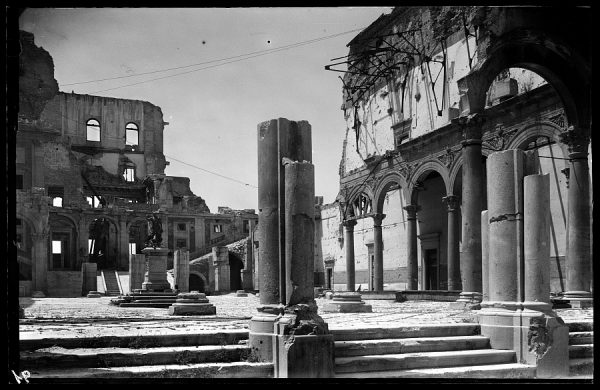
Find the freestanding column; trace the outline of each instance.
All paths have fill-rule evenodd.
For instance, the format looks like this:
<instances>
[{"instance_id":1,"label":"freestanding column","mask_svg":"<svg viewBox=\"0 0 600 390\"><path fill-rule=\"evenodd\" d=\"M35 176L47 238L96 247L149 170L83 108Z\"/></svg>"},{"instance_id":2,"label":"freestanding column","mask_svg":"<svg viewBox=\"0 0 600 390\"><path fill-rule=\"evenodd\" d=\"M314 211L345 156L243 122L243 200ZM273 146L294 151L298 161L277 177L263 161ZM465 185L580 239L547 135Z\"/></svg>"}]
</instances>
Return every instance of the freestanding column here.
<instances>
[{"instance_id":1,"label":"freestanding column","mask_svg":"<svg viewBox=\"0 0 600 390\"><path fill-rule=\"evenodd\" d=\"M581 129L576 130L571 127L568 131L562 134L562 142L567 144L569 151L568 219L567 246L567 276L566 291L564 297L570 301L572 307L585 308L592 306L592 296L590 292L591 278L590 226L589 171L587 153L589 138L582 133Z\"/></svg>"},{"instance_id":2,"label":"freestanding column","mask_svg":"<svg viewBox=\"0 0 600 390\"><path fill-rule=\"evenodd\" d=\"M382 226L382 221L385 217L385 214L375 214L373 215L374 253L374 283L375 291L383 291L384 280L383 265L383 249Z\"/></svg>"},{"instance_id":3,"label":"freestanding column","mask_svg":"<svg viewBox=\"0 0 600 390\"><path fill-rule=\"evenodd\" d=\"M136 290L140 290L143 284L146 265L145 254L131 254L129 264L129 273L130 279L129 283L130 293L132 293Z\"/></svg>"},{"instance_id":4,"label":"freestanding column","mask_svg":"<svg viewBox=\"0 0 600 390\"><path fill-rule=\"evenodd\" d=\"M215 291L220 292L226 292L231 290L230 285L230 275L229 252L227 247L222 246L218 247L212 247L212 253L215 279Z\"/></svg>"},{"instance_id":5,"label":"freestanding column","mask_svg":"<svg viewBox=\"0 0 600 390\"><path fill-rule=\"evenodd\" d=\"M180 293L184 293L189 292L189 252L181 250L176 250L174 256L174 286Z\"/></svg>"},{"instance_id":6,"label":"freestanding column","mask_svg":"<svg viewBox=\"0 0 600 390\"><path fill-rule=\"evenodd\" d=\"M525 305L535 307L541 304L546 310L550 308L550 196L549 175L529 175L524 178L524 229L526 233L524 237L524 280L525 284L524 289Z\"/></svg>"},{"instance_id":7,"label":"freestanding column","mask_svg":"<svg viewBox=\"0 0 600 390\"><path fill-rule=\"evenodd\" d=\"M288 160L285 164L285 195L286 249L285 253L286 273L286 302L289 307L301 303L307 304L314 301L314 212L315 208L314 199L314 167L311 163Z\"/></svg>"},{"instance_id":8,"label":"freestanding column","mask_svg":"<svg viewBox=\"0 0 600 390\"><path fill-rule=\"evenodd\" d=\"M482 301L487 302L489 299L489 223L488 210L481 211L482 247Z\"/></svg>"},{"instance_id":9,"label":"freestanding column","mask_svg":"<svg viewBox=\"0 0 600 390\"><path fill-rule=\"evenodd\" d=\"M420 207L415 205L408 205L403 208L407 211L407 285L406 290L418 290L418 264L417 241L417 213Z\"/></svg>"},{"instance_id":10,"label":"freestanding column","mask_svg":"<svg viewBox=\"0 0 600 390\"><path fill-rule=\"evenodd\" d=\"M345 241L346 271L347 275L346 291L355 291L355 265L354 242L354 227L357 223L356 220L347 220L343 222L344 227Z\"/></svg>"},{"instance_id":11,"label":"freestanding column","mask_svg":"<svg viewBox=\"0 0 600 390\"><path fill-rule=\"evenodd\" d=\"M480 223L484 185L481 148L481 128L484 119L479 113L467 118L462 124L464 139L462 143L463 164L462 169L462 239L460 257L460 268L462 283L462 292L460 301L475 303L480 300L481 286L481 228Z\"/></svg>"},{"instance_id":12,"label":"freestanding column","mask_svg":"<svg viewBox=\"0 0 600 390\"><path fill-rule=\"evenodd\" d=\"M458 233L456 217L457 211L459 206L458 197L454 195L449 195L441 199L447 205L448 217L447 222L448 226L447 228L448 232L447 247L447 256L448 290L460 290L461 288L460 270L458 244Z\"/></svg>"}]
</instances>

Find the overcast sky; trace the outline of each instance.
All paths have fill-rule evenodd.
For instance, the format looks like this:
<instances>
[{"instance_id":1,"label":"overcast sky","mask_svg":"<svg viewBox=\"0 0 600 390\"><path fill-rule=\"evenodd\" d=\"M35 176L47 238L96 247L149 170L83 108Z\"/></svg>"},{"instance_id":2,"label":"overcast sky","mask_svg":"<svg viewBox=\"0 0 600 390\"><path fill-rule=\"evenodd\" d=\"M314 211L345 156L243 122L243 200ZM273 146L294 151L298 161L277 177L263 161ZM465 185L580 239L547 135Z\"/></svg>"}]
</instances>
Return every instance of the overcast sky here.
<instances>
[{"instance_id":1,"label":"overcast sky","mask_svg":"<svg viewBox=\"0 0 600 390\"><path fill-rule=\"evenodd\" d=\"M214 8L154 9L150 8L28 9L21 15L20 28L34 34L36 44L48 51L54 60L55 75L60 91L146 101L161 107L167 125L164 134L164 153L170 164L165 170L166 175L190 177L192 192L205 199L212 212L217 212L217 206L228 206L236 209L257 208L257 123L281 117L293 120L306 120L311 124L317 195L323 195L326 203L334 201L339 188L338 170L346 127L342 110L342 85L338 73L324 70L332 58L348 55L347 44L357 33L392 8L333 8L244 8L222 9ZM184 164L190 164L236 180L229 180ZM177 67L185 68L130 77L122 77ZM66 85L115 77L123 78L99 82ZM287 49L268 54L265 50L291 46ZM254 58L244 59L249 52Z\"/></svg>"}]
</instances>

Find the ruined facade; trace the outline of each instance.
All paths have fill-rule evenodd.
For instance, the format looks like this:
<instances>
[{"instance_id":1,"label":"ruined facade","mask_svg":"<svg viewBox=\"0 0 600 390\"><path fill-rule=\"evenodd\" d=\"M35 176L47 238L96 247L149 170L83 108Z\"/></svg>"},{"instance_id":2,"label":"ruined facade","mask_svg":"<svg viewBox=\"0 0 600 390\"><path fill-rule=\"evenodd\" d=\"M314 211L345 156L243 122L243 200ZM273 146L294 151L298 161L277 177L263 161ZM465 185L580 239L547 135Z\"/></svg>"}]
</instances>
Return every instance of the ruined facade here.
<instances>
[{"instance_id":1,"label":"ruined facade","mask_svg":"<svg viewBox=\"0 0 600 390\"><path fill-rule=\"evenodd\" d=\"M340 191L336 202L321 207L321 255L327 287L339 289L453 290L481 292L481 211L486 209L486 157L496 150L521 149L534 154L540 172L550 174L551 242L551 292L589 291L592 278L591 235L591 45L588 32L590 14L586 9L461 7L397 7L389 14L381 16L348 44L350 54L325 68L343 73L343 110L347 125L339 171Z\"/></svg>"},{"instance_id":2,"label":"ruined facade","mask_svg":"<svg viewBox=\"0 0 600 390\"><path fill-rule=\"evenodd\" d=\"M18 133L16 143L17 240L20 269L20 295L29 295L33 291L41 291L50 296L81 296L82 263L96 262L98 269L128 270L129 254L142 252L148 235L146 217L157 212L163 225L163 246L169 248L171 267L173 251L179 249L190 251L190 260L210 252L213 246L227 244L249 236L257 218L254 210L235 210L220 207L217 213L211 213L204 200L190 191L190 178L168 176L163 172L168 164L163 153L163 135L166 123L160 108L148 102L59 92L54 76L54 67L51 55L35 45L32 33L21 32Z\"/></svg>"}]
</instances>

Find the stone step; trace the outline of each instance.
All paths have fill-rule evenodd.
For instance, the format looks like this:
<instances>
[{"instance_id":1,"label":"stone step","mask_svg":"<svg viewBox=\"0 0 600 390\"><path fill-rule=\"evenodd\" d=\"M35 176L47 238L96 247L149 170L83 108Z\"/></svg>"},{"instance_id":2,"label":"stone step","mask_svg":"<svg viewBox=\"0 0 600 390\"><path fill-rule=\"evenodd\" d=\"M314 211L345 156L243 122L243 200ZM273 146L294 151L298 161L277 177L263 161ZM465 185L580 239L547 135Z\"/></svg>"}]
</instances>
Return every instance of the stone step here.
<instances>
[{"instance_id":1,"label":"stone step","mask_svg":"<svg viewBox=\"0 0 600 390\"><path fill-rule=\"evenodd\" d=\"M336 358L352 356L393 354L422 352L472 350L489 348L489 338L482 336L452 336L448 337L438 337L393 339L361 340L347 341L335 341L335 354Z\"/></svg>"},{"instance_id":2,"label":"stone step","mask_svg":"<svg viewBox=\"0 0 600 390\"><path fill-rule=\"evenodd\" d=\"M453 378L478 378L487 379L491 378L514 379L528 379L535 378L536 370L535 366L516 363L508 363L506 364L476 365L453 367L431 368L423 368L400 370L368 372L336 373L335 378L429 378L434 379L438 378L442 379Z\"/></svg>"},{"instance_id":3,"label":"stone step","mask_svg":"<svg viewBox=\"0 0 600 390\"><path fill-rule=\"evenodd\" d=\"M33 385L39 379L55 379L62 380L66 378L87 379L96 378L108 380L115 378L193 378L201 380L201 378L273 378L273 363L239 362L231 362L229 363L204 363L184 365L175 364L125 367L91 368L57 369L39 369L35 367L28 369L31 375L29 380Z\"/></svg>"},{"instance_id":4,"label":"stone step","mask_svg":"<svg viewBox=\"0 0 600 390\"><path fill-rule=\"evenodd\" d=\"M591 356L587 358L577 358L569 360L569 368L570 368L569 372L570 376L578 376L576 377L584 376L588 376L593 377L594 367L594 360Z\"/></svg>"},{"instance_id":5,"label":"stone step","mask_svg":"<svg viewBox=\"0 0 600 390\"><path fill-rule=\"evenodd\" d=\"M176 300L177 298L176 296L168 295L151 295L147 296L141 295L132 295L130 296L133 301L144 301L165 300Z\"/></svg>"},{"instance_id":6,"label":"stone step","mask_svg":"<svg viewBox=\"0 0 600 390\"><path fill-rule=\"evenodd\" d=\"M388 371L421 368L433 368L478 365L510 363L514 363L516 359L514 351L485 349L483 350L453 351L414 353L398 354L376 355L369 355L354 357L335 358L335 372L340 373L355 372Z\"/></svg>"},{"instance_id":7,"label":"stone step","mask_svg":"<svg viewBox=\"0 0 600 390\"><path fill-rule=\"evenodd\" d=\"M592 331L593 333L593 321L591 320L589 321L579 321L565 322L569 329L569 332L575 332Z\"/></svg>"},{"instance_id":8,"label":"stone step","mask_svg":"<svg viewBox=\"0 0 600 390\"><path fill-rule=\"evenodd\" d=\"M469 323L463 323L459 324L435 325L420 325L393 327L380 327L348 329L329 329L334 336L334 340L339 341L362 340L387 339L434 337L467 336L480 335L480 328L479 324Z\"/></svg>"},{"instance_id":9,"label":"stone step","mask_svg":"<svg viewBox=\"0 0 600 390\"><path fill-rule=\"evenodd\" d=\"M587 331L583 332L570 332L569 335L569 345L591 344L593 344L593 332Z\"/></svg>"},{"instance_id":10,"label":"stone step","mask_svg":"<svg viewBox=\"0 0 600 390\"><path fill-rule=\"evenodd\" d=\"M584 358L593 357L593 344L581 344L579 345L570 345L569 348L569 358L571 359L580 358Z\"/></svg>"},{"instance_id":11,"label":"stone step","mask_svg":"<svg viewBox=\"0 0 600 390\"><path fill-rule=\"evenodd\" d=\"M174 364L191 364L215 362L231 362L244 360L249 356L250 350L246 345L228 345L220 346L211 345L207 346L190 346L147 348L138 349L134 348L82 348L68 349L60 347L53 347L30 351L21 352L20 356L23 367L49 368L64 368L117 367Z\"/></svg>"},{"instance_id":12,"label":"stone step","mask_svg":"<svg viewBox=\"0 0 600 390\"><path fill-rule=\"evenodd\" d=\"M26 337L22 334L20 342L20 351L32 351L37 349L53 347L54 346L66 348L138 348L184 346L217 345L236 345L239 341L248 339L248 330L221 330L217 332L213 331L199 332L192 333L188 332L160 335L111 336L106 336L81 338L77 337L63 338Z\"/></svg>"},{"instance_id":13,"label":"stone step","mask_svg":"<svg viewBox=\"0 0 600 390\"><path fill-rule=\"evenodd\" d=\"M161 301L146 301L138 302L140 301L128 302L124 302L119 304L119 307L137 307L160 308L167 308L176 302L174 301L176 300L169 301L163 300L159 300Z\"/></svg>"}]
</instances>

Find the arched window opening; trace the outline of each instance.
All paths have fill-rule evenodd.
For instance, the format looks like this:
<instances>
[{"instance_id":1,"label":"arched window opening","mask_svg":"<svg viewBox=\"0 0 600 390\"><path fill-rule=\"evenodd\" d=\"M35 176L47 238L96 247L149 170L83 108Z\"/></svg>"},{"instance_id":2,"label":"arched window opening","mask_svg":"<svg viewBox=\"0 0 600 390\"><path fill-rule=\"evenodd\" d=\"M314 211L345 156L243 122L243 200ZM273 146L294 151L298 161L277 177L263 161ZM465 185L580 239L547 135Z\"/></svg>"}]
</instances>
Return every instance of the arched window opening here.
<instances>
[{"instance_id":1,"label":"arched window opening","mask_svg":"<svg viewBox=\"0 0 600 390\"><path fill-rule=\"evenodd\" d=\"M86 137L87 141L101 142L100 141L100 123L95 119L89 119L86 125L87 125L86 129L87 129Z\"/></svg>"},{"instance_id":2,"label":"arched window opening","mask_svg":"<svg viewBox=\"0 0 600 390\"><path fill-rule=\"evenodd\" d=\"M126 145L129 146L137 146L139 143L139 131L138 126L134 123L131 122L126 125Z\"/></svg>"}]
</instances>

